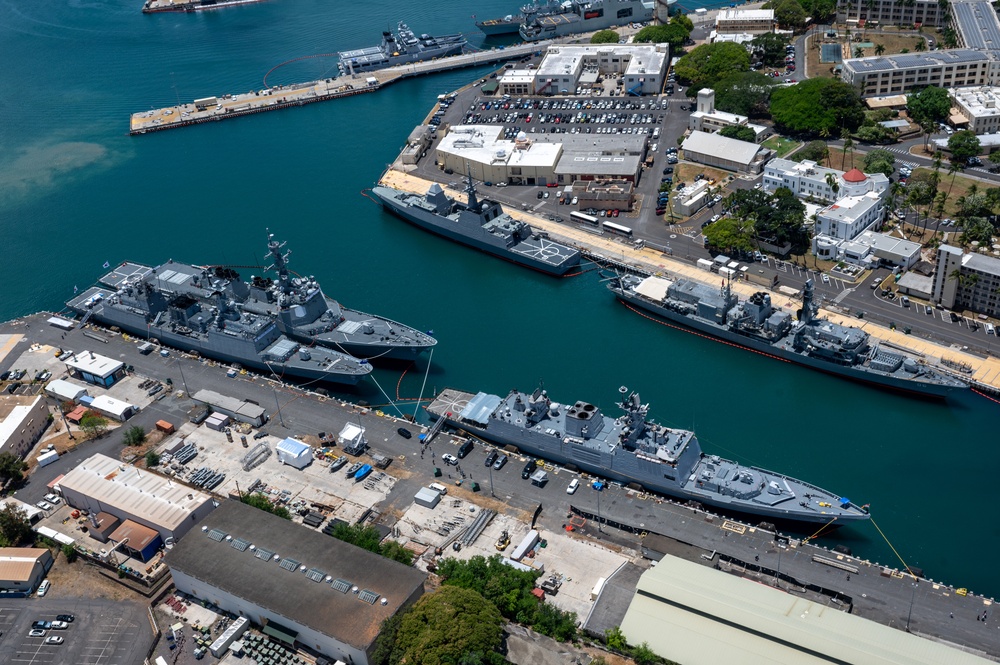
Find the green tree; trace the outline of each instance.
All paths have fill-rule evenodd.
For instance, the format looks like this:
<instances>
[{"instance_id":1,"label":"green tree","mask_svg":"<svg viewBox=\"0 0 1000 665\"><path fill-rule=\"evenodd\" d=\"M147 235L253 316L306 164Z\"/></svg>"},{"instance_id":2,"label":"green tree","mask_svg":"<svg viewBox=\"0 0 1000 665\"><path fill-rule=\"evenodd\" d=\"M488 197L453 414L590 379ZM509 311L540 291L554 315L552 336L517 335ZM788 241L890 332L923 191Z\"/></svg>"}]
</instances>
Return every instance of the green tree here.
<instances>
[{"instance_id":1,"label":"green tree","mask_svg":"<svg viewBox=\"0 0 1000 665\"><path fill-rule=\"evenodd\" d=\"M808 143L791 157L797 161L802 161L807 160L819 163L825 160L829 155L829 151L827 143L821 140L816 140Z\"/></svg>"},{"instance_id":2,"label":"green tree","mask_svg":"<svg viewBox=\"0 0 1000 665\"><path fill-rule=\"evenodd\" d=\"M12 503L6 503L0 510L0 539L5 547L16 547L32 540L32 531L27 512Z\"/></svg>"},{"instance_id":3,"label":"green tree","mask_svg":"<svg viewBox=\"0 0 1000 665\"><path fill-rule=\"evenodd\" d=\"M786 50L787 40L784 36L774 33L765 33L756 37L749 43L752 50L759 54L764 63L771 67L778 67L782 65L786 56Z\"/></svg>"},{"instance_id":4,"label":"green tree","mask_svg":"<svg viewBox=\"0 0 1000 665\"><path fill-rule=\"evenodd\" d=\"M769 117L769 105L775 79L756 72L749 71L726 76L714 85L716 106L719 110L755 118Z\"/></svg>"},{"instance_id":5,"label":"green tree","mask_svg":"<svg viewBox=\"0 0 1000 665\"><path fill-rule=\"evenodd\" d=\"M331 534L333 537L374 553L380 553L380 546L381 536L377 529L371 526L358 524L352 525L344 523L338 523L333 530Z\"/></svg>"},{"instance_id":6,"label":"green tree","mask_svg":"<svg viewBox=\"0 0 1000 665\"><path fill-rule=\"evenodd\" d=\"M671 18L670 23L679 25L685 29L689 33L694 30L694 23L689 17L682 13L677 13Z\"/></svg>"},{"instance_id":7,"label":"green tree","mask_svg":"<svg viewBox=\"0 0 1000 665\"><path fill-rule=\"evenodd\" d=\"M678 79L690 83L695 93L701 88L710 87L722 79L735 73L748 71L750 66L750 57L746 49L741 45L730 42L719 42L711 44L702 44L680 58L675 69Z\"/></svg>"},{"instance_id":8,"label":"green tree","mask_svg":"<svg viewBox=\"0 0 1000 665\"><path fill-rule=\"evenodd\" d=\"M780 131L793 134L819 135L825 131L828 135L839 134L842 128L852 131L865 119L860 99L853 87L839 80L823 78L814 78L803 81L796 85L777 89L771 95L771 115Z\"/></svg>"},{"instance_id":9,"label":"green tree","mask_svg":"<svg viewBox=\"0 0 1000 665\"><path fill-rule=\"evenodd\" d=\"M413 553L398 542L391 540L387 540L381 544L379 553L384 557L398 562L409 567L413 562Z\"/></svg>"},{"instance_id":10,"label":"green tree","mask_svg":"<svg viewBox=\"0 0 1000 665\"><path fill-rule=\"evenodd\" d=\"M918 125L939 122L948 116L951 106L951 101L946 89L935 86L929 86L910 94L907 98L907 110L910 116Z\"/></svg>"},{"instance_id":11,"label":"green tree","mask_svg":"<svg viewBox=\"0 0 1000 665\"><path fill-rule=\"evenodd\" d=\"M869 152L865 157L863 163L863 171L866 173L883 173L888 177L895 171L895 157L893 153L887 150L881 149L876 149Z\"/></svg>"},{"instance_id":12,"label":"green tree","mask_svg":"<svg viewBox=\"0 0 1000 665\"><path fill-rule=\"evenodd\" d=\"M89 410L80 420L80 428L88 438L98 438L106 433L108 429L108 420Z\"/></svg>"},{"instance_id":13,"label":"green tree","mask_svg":"<svg viewBox=\"0 0 1000 665\"><path fill-rule=\"evenodd\" d=\"M1000 151L992 152L987 158L989 162L994 165L1000 165Z\"/></svg>"},{"instance_id":14,"label":"green tree","mask_svg":"<svg viewBox=\"0 0 1000 665\"><path fill-rule=\"evenodd\" d=\"M749 127L741 125L733 125L722 128L718 133L722 136L752 143L756 141L756 133Z\"/></svg>"},{"instance_id":15,"label":"green tree","mask_svg":"<svg viewBox=\"0 0 1000 665\"><path fill-rule=\"evenodd\" d=\"M666 25L654 25L643 28L637 33L633 40L636 43L665 43L669 44L672 52L681 48L689 36L689 32L684 28L677 24L670 24Z\"/></svg>"},{"instance_id":16,"label":"green tree","mask_svg":"<svg viewBox=\"0 0 1000 665\"><path fill-rule=\"evenodd\" d=\"M616 44L620 41L620 35L614 30L607 29L595 32L592 36L590 42L592 44L603 44L607 43Z\"/></svg>"},{"instance_id":17,"label":"green tree","mask_svg":"<svg viewBox=\"0 0 1000 665\"><path fill-rule=\"evenodd\" d=\"M708 246L727 253L740 252L752 252L754 248L753 240L754 234L753 224L751 220L726 217L707 226L703 231Z\"/></svg>"},{"instance_id":18,"label":"green tree","mask_svg":"<svg viewBox=\"0 0 1000 665\"><path fill-rule=\"evenodd\" d=\"M969 130L965 130L954 133L948 140L948 147L951 153L951 157L954 162L964 163L970 158L979 155L981 147L980 141L973 131Z\"/></svg>"},{"instance_id":19,"label":"green tree","mask_svg":"<svg viewBox=\"0 0 1000 665\"><path fill-rule=\"evenodd\" d=\"M609 648L619 651L624 651L627 647L627 641L619 626L614 626L605 631L605 642Z\"/></svg>"},{"instance_id":20,"label":"green tree","mask_svg":"<svg viewBox=\"0 0 1000 665\"><path fill-rule=\"evenodd\" d=\"M880 56L884 54L885 52L885 47L883 44L879 43L875 45L875 54L876 56Z\"/></svg>"},{"instance_id":21,"label":"green tree","mask_svg":"<svg viewBox=\"0 0 1000 665\"><path fill-rule=\"evenodd\" d=\"M501 645L503 620L493 603L486 602L482 595L472 590L453 586L445 586L434 593L423 596L403 616L400 622L390 662L427 665L448 665L459 662L466 654L493 652Z\"/></svg>"},{"instance_id":22,"label":"green tree","mask_svg":"<svg viewBox=\"0 0 1000 665\"><path fill-rule=\"evenodd\" d=\"M864 56L864 50L860 47L855 47L853 51L854 58L863 58Z\"/></svg>"},{"instance_id":23,"label":"green tree","mask_svg":"<svg viewBox=\"0 0 1000 665\"><path fill-rule=\"evenodd\" d=\"M159 454L154 451L148 451L145 456L145 462L147 468L151 468L159 465L161 459Z\"/></svg>"},{"instance_id":24,"label":"green tree","mask_svg":"<svg viewBox=\"0 0 1000 665\"><path fill-rule=\"evenodd\" d=\"M637 665L652 665L660 661L660 659L654 651L650 648L646 642L643 642L642 644L632 649L631 654Z\"/></svg>"},{"instance_id":25,"label":"green tree","mask_svg":"<svg viewBox=\"0 0 1000 665\"><path fill-rule=\"evenodd\" d=\"M136 425L128 428L124 433L123 440L124 445L129 446L141 446L146 440L147 436L145 430L140 426Z\"/></svg>"},{"instance_id":26,"label":"green tree","mask_svg":"<svg viewBox=\"0 0 1000 665\"><path fill-rule=\"evenodd\" d=\"M282 518L290 520L291 516L289 512L285 507L274 504L268 497L261 493L253 493L251 494L246 494L241 497L242 502L249 505Z\"/></svg>"},{"instance_id":27,"label":"green tree","mask_svg":"<svg viewBox=\"0 0 1000 665\"><path fill-rule=\"evenodd\" d=\"M863 125L857 130L856 135L859 141L874 144L881 144L888 143L894 140L895 134L893 131L879 124L873 123Z\"/></svg>"},{"instance_id":28,"label":"green tree","mask_svg":"<svg viewBox=\"0 0 1000 665\"><path fill-rule=\"evenodd\" d=\"M67 544L62 546L61 550L66 559L67 563L73 563L77 558L77 550L73 545Z\"/></svg>"},{"instance_id":29,"label":"green tree","mask_svg":"<svg viewBox=\"0 0 1000 665\"><path fill-rule=\"evenodd\" d=\"M0 452L0 481L10 480L18 484L23 478L23 472L27 470L28 466L24 461L9 451Z\"/></svg>"},{"instance_id":30,"label":"green tree","mask_svg":"<svg viewBox=\"0 0 1000 665\"><path fill-rule=\"evenodd\" d=\"M781 26L793 30L797 30L805 26L806 13L801 4L796 0L781 0L774 5L774 14L776 22Z\"/></svg>"},{"instance_id":31,"label":"green tree","mask_svg":"<svg viewBox=\"0 0 1000 665\"><path fill-rule=\"evenodd\" d=\"M967 245L974 241L978 241L981 244L986 244L991 242L992 237L996 232L994 226L986 219L982 217L974 217L965 221L962 234L960 240L963 245ZM978 275L971 274L967 276L966 283L962 286L972 286L978 279Z\"/></svg>"}]
</instances>

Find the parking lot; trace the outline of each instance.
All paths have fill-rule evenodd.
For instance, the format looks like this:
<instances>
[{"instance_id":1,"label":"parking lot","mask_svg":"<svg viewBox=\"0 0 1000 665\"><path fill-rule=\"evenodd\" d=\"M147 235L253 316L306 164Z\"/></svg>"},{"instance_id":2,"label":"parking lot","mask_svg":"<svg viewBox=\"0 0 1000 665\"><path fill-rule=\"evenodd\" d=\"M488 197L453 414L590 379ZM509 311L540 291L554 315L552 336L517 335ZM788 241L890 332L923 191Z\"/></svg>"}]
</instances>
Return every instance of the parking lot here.
<instances>
[{"instance_id":1,"label":"parking lot","mask_svg":"<svg viewBox=\"0 0 1000 665\"><path fill-rule=\"evenodd\" d=\"M137 603L117 602L97 600L43 599L0 600L0 665L68 664L81 665L132 665L142 661L152 640L152 630L144 607ZM75 618L66 629L42 629L42 634L34 637L29 635L33 621L55 621L57 615L70 614ZM46 643L55 637L62 638L62 644Z\"/></svg>"}]
</instances>

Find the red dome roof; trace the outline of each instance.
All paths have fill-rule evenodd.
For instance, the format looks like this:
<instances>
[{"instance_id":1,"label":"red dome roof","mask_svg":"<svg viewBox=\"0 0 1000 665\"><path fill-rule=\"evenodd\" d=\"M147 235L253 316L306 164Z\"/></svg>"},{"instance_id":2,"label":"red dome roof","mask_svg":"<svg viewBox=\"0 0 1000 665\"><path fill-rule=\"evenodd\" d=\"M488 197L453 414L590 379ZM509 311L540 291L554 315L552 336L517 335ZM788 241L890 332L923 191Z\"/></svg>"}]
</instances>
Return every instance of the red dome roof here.
<instances>
[{"instance_id":1,"label":"red dome roof","mask_svg":"<svg viewBox=\"0 0 1000 665\"><path fill-rule=\"evenodd\" d=\"M856 183L863 182L868 178L863 172L856 168L852 168L851 170L844 174L843 179L847 182Z\"/></svg>"}]
</instances>

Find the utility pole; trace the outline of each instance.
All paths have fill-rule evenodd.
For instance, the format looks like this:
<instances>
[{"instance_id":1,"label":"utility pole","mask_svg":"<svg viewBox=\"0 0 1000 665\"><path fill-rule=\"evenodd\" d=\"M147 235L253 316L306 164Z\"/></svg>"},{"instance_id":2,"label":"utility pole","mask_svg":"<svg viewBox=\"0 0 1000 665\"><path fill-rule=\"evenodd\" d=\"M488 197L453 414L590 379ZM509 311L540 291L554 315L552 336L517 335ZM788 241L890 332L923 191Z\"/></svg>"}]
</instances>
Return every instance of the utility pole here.
<instances>
[{"instance_id":1,"label":"utility pole","mask_svg":"<svg viewBox=\"0 0 1000 665\"><path fill-rule=\"evenodd\" d=\"M911 597L907 619L905 628L906 632L910 633L910 624L912 615L912 611L915 598L915 593L919 584L915 575L911 584L912 588Z\"/></svg>"}]
</instances>

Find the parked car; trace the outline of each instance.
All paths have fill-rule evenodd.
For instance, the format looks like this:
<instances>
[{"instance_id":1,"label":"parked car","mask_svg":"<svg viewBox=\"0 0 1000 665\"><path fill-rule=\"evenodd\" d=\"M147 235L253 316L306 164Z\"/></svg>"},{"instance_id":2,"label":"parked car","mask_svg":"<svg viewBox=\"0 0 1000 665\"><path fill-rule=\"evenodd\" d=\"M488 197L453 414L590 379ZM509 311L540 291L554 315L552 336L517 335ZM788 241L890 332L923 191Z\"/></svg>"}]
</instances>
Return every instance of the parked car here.
<instances>
[{"instance_id":1,"label":"parked car","mask_svg":"<svg viewBox=\"0 0 1000 665\"><path fill-rule=\"evenodd\" d=\"M442 454L442 459L446 464L453 465L458 465L458 458L450 454Z\"/></svg>"},{"instance_id":2,"label":"parked car","mask_svg":"<svg viewBox=\"0 0 1000 665\"><path fill-rule=\"evenodd\" d=\"M493 465L499 455L498 451L492 450L487 456L484 463L484 466L489 467Z\"/></svg>"},{"instance_id":3,"label":"parked car","mask_svg":"<svg viewBox=\"0 0 1000 665\"><path fill-rule=\"evenodd\" d=\"M29 633L29 637L42 637L46 635L46 631L41 629L32 629Z\"/></svg>"},{"instance_id":4,"label":"parked car","mask_svg":"<svg viewBox=\"0 0 1000 665\"><path fill-rule=\"evenodd\" d=\"M64 643L64 638L60 636L51 636L46 638L45 644L54 645L60 645Z\"/></svg>"},{"instance_id":5,"label":"parked car","mask_svg":"<svg viewBox=\"0 0 1000 665\"><path fill-rule=\"evenodd\" d=\"M57 630L63 630L67 629L69 625L67 622L57 620L52 622L52 629Z\"/></svg>"},{"instance_id":6,"label":"parked car","mask_svg":"<svg viewBox=\"0 0 1000 665\"><path fill-rule=\"evenodd\" d=\"M505 455L500 454L496 461L493 465L493 470L498 470L502 469L507 462L509 458Z\"/></svg>"},{"instance_id":7,"label":"parked car","mask_svg":"<svg viewBox=\"0 0 1000 665\"><path fill-rule=\"evenodd\" d=\"M48 579L42 581L38 588L37 592L37 596L41 597L45 596L51 585Z\"/></svg>"},{"instance_id":8,"label":"parked car","mask_svg":"<svg viewBox=\"0 0 1000 665\"><path fill-rule=\"evenodd\" d=\"M41 629L43 630L51 628L51 622L43 620L35 620L31 625L31 629Z\"/></svg>"},{"instance_id":9,"label":"parked car","mask_svg":"<svg viewBox=\"0 0 1000 665\"><path fill-rule=\"evenodd\" d=\"M75 622L75 616L71 614L59 614L56 618L57 620L69 623Z\"/></svg>"},{"instance_id":10,"label":"parked car","mask_svg":"<svg viewBox=\"0 0 1000 665\"><path fill-rule=\"evenodd\" d=\"M578 478L573 478L569 484L566 490L567 494L572 494L576 491L579 486L580 482Z\"/></svg>"},{"instance_id":11,"label":"parked car","mask_svg":"<svg viewBox=\"0 0 1000 665\"><path fill-rule=\"evenodd\" d=\"M410 439L412 437L412 433L407 429L403 427L399 427L396 432L402 437L406 439Z\"/></svg>"},{"instance_id":12,"label":"parked car","mask_svg":"<svg viewBox=\"0 0 1000 665\"><path fill-rule=\"evenodd\" d=\"M49 493L44 496L43 499L54 506L59 504L61 502L61 498L57 495L53 493Z\"/></svg>"},{"instance_id":13,"label":"parked car","mask_svg":"<svg viewBox=\"0 0 1000 665\"><path fill-rule=\"evenodd\" d=\"M526 479L530 477L533 472L537 469L537 461L533 459L529 459L529 460L525 465L522 471L522 479Z\"/></svg>"},{"instance_id":14,"label":"parked car","mask_svg":"<svg viewBox=\"0 0 1000 665\"><path fill-rule=\"evenodd\" d=\"M44 500L40 500L35 505L43 510L47 511L52 510L53 506Z\"/></svg>"}]
</instances>

